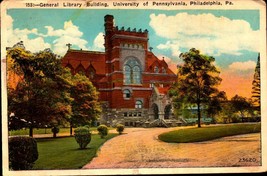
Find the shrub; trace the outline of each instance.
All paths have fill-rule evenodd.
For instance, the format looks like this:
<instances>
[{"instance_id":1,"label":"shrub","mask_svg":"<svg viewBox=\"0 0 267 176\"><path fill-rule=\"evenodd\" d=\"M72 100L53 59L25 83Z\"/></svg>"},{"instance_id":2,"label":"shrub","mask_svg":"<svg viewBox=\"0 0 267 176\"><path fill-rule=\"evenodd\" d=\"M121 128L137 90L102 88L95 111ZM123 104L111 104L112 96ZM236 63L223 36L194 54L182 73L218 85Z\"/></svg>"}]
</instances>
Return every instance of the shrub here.
<instances>
[{"instance_id":1,"label":"shrub","mask_svg":"<svg viewBox=\"0 0 267 176\"><path fill-rule=\"evenodd\" d=\"M53 136L55 138L57 133L59 133L59 128L55 126L53 128L52 126L51 132L52 130Z\"/></svg>"},{"instance_id":2,"label":"shrub","mask_svg":"<svg viewBox=\"0 0 267 176\"><path fill-rule=\"evenodd\" d=\"M79 144L80 148L81 149L85 149L88 144L90 143L91 139L91 134L89 128L85 127L78 127L78 128L74 130L74 133L76 134L74 134L76 142Z\"/></svg>"},{"instance_id":3,"label":"shrub","mask_svg":"<svg viewBox=\"0 0 267 176\"><path fill-rule=\"evenodd\" d=\"M16 170L28 170L32 168L34 164L34 163L38 158L38 154L37 143L35 139L31 137L21 136L15 136L13 137L9 137L8 143L9 145L9 164L11 169Z\"/></svg>"},{"instance_id":4,"label":"shrub","mask_svg":"<svg viewBox=\"0 0 267 176\"><path fill-rule=\"evenodd\" d=\"M89 129L91 127L89 125L85 125L83 126Z\"/></svg>"},{"instance_id":5,"label":"shrub","mask_svg":"<svg viewBox=\"0 0 267 176\"><path fill-rule=\"evenodd\" d=\"M105 138L103 137L107 136L108 132L108 129L106 125L99 125L97 129L99 133L99 136L100 134L101 138Z\"/></svg>"},{"instance_id":6,"label":"shrub","mask_svg":"<svg viewBox=\"0 0 267 176\"><path fill-rule=\"evenodd\" d=\"M120 124L117 124L116 129L116 130L119 134L123 134L122 133L124 130L124 125Z\"/></svg>"}]
</instances>

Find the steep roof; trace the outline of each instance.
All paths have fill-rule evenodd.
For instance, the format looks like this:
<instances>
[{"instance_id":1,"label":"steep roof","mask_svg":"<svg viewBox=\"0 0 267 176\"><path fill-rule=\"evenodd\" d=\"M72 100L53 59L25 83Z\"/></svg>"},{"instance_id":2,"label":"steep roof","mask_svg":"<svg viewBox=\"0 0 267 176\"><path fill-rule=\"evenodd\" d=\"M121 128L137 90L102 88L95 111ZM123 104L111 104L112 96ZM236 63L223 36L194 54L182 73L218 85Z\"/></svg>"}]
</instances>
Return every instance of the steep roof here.
<instances>
[{"instance_id":1,"label":"steep roof","mask_svg":"<svg viewBox=\"0 0 267 176\"><path fill-rule=\"evenodd\" d=\"M96 74L105 74L105 69L104 65L105 61L105 53L103 52L90 51L78 50L69 49L63 58L62 63L63 66L67 66L68 64L70 65L75 69L80 65L82 65L86 71L91 65L96 71Z\"/></svg>"},{"instance_id":2,"label":"steep roof","mask_svg":"<svg viewBox=\"0 0 267 176\"><path fill-rule=\"evenodd\" d=\"M157 87L159 94L167 95L168 91L170 88L171 87Z\"/></svg>"},{"instance_id":3,"label":"steep roof","mask_svg":"<svg viewBox=\"0 0 267 176\"><path fill-rule=\"evenodd\" d=\"M154 66L158 65L158 66L167 68L166 73L171 74L176 74L171 70L169 69L168 65L163 58L163 60L158 59L157 56L155 56L152 52L148 52L147 63L147 70L153 70Z\"/></svg>"}]
</instances>

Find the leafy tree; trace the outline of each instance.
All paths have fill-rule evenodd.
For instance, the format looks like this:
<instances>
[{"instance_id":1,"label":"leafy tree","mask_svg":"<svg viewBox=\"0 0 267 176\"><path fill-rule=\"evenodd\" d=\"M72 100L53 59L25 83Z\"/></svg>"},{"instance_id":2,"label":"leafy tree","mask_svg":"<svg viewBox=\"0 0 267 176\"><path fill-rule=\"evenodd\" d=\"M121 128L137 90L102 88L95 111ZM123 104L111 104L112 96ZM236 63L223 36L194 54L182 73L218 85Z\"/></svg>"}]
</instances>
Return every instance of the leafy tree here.
<instances>
[{"instance_id":1,"label":"leafy tree","mask_svg":"<svg viewBox=\"0 0 267 176\"><path fill-rule=\"evenodd\" d=\"M235 95L231 100L231 104L233 108L234 112L239 113L242 118L242 122L243 120L246 115L247 114L251 114L252 112L252 104L250 100L246 99L246 98L241 96Z\"/></svg>"},{"instance_id":2,"label":"leafy tree","mask_svg":"<svg viewBox=\"0 0 267 176\"><path fill-rule=\"evenodd\" d=\"M258 56L257 64L255 69L254 78L252 84L252 98L253 106L257 112L260 112L260 100L261 102L260 97L260 53Z\"/></svg>"},{"instance_id":3,"label":"leafy tree","mask_svg":"<svg viewBox=\"0 0 267 176\"><path fill-rule=\"evenodd\" d=\"M206 111L207 111L208 116L210 116L213 120L215 119L215 115L222 111L223 109L223 105L221 104L227 101L226 93L223 91L222 91L220 92L216 95L211 98L208 104L208 107Z\"/></svg>"},{"instance_id":4,"label":"leafy tree","mask_svg":"<svg viewBox=\"0 0 267 176\"><path fill-rule=\"evenodd\" d=\"M202 54L201 55L199 50L193 48L186 52L180 54L180 59L182 59L184 63L183 65L178 67L178 83L176 87L177 92L179 101L192 104L197 106L198 127L201 127L201 108L203 108L211 101L212 97L216 96L219 92L216 86L220 84L221 78L218 76L219 72L217 68L213 64L215 58L211 56L207 56Z\"/></svg>"},{"instance_id":5,"label":"leafy tree","mask_svg":"<svg viewBox=\"0 0 267 176\"><path fill-rule=\"evenodd\" d=\"M27 122L27 124L30 129L29 135L33 137L33 128L36 127L58 123L63 120L69 120L71 113L71 102L72 100L69 93L66 91L70 84L62 78L63 70L61 66L61 63L57 56L48 49L46 49L37 53L32 53L26 50L22 43L13 47L8 49L7 54L7 59L12 59L12 66L10 69L23 78L17 85L15 88L8 88L8 108L9 114L14 113L15 116Z\"/></svg>"},{"instance_id":6,"label":"leafy tree","mask_svg":"<svg viewBox=\"0 0 267 176\"><path fill-rule=\"evenodd\" d=\"M90 124L92 122L97 120L101 112L101 107L99 102L98 101L98 93L96 89L91 82L86 76L78 74L77 74L73 76L72 77L71 97L75 100L72 103L72 107L73 115L72 115L70 120L71 126L82 126ZM70 128L71 135L72 133L72 129L71 130Z\"/></svg>"}]
</instances>

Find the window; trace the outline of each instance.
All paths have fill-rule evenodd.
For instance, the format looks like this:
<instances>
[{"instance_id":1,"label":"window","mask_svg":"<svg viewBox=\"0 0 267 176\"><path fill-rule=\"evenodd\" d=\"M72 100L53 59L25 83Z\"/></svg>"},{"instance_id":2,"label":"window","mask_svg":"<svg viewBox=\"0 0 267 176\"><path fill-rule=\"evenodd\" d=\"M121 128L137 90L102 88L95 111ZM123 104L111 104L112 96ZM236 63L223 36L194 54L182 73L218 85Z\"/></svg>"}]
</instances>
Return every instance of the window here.
<instances>
[{"instance_id":1,"label":"window","mask_svg":"<svg viewBox=\"0 0 267 176\"><path fill-rule=\"evenodd\" d=\"M154 68L154 72L157 73L159 73L159 69L156 65Z\"/></svg>"},{"instance_id":2,"label":"window","mask_svg":"<svg viewBox=\"0 0 267 176\"><path fill-rule=\"evenodd\" d=\"M162 73L166 73L166 70L163 66L162 69Z\"/></svg>"},{"instance_id":3,"label":"window","mask_svg":"<svg viewBox=\"0 0 267 176\"><path fill-rule=\"evenodd\" d=\"M89 78L92 79L93 79L95 74L93 73L95 72L91 71L89 73Z\"/></svg>"},{"instance_id":4,"label":"window","mask_svg":"<svg viewBox=\"0 0 267 176\"><path fill-rule=\"evenodd\" d=\"M141 100L137 100L135 104L135 108L137 109L138 108L142 108L143 102Z\"/></svg>"},{"instance_id":5,"label":"window","mask_svg":"<svg viewBox=\"0 0 267 176\"><path fill-rule=\"evenodd\" d=\"M124 90L123 91L123 95L124 99L129 99L131 95L130 90L126 89Z\"/></svg>"},{"instance_id":6,"label":"window","mask_svg":"<svg viewBox=\"0 0 267 176\"><path fill-rule=\"evenodd\" d=\"M124 69L123 67L124 73L124 84L141 84L141 70L140 65L136 59L129 59L124 65Z\"/></svg>"}]
</instances>

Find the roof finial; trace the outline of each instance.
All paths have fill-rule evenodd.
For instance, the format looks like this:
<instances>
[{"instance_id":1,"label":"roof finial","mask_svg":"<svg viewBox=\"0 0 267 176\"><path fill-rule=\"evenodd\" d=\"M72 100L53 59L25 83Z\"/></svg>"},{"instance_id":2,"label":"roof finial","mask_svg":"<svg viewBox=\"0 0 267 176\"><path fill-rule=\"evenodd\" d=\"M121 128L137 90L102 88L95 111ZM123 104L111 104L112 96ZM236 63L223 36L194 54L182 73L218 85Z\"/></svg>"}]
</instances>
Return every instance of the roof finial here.
<instances>
[{"instance_id":1,"label":"roof finial","mask_svg":"<svg viewBox=\"0 0 267 176\"><path fill-rule=\"evenodd\" d=\"M65 45L68 46L68 50L70 50L70 47L73 45L69 43Z\"/></svg>"},{"instance_id":2,"label":"roof finial","mask_svg":"<svg viewBox=\"0 0 267 176\"><path fill-rule=\"evenodd\" d=\"M152 52L153 48L154 47L149 47L150 52Z\"/></svg>"}]
</instances>

